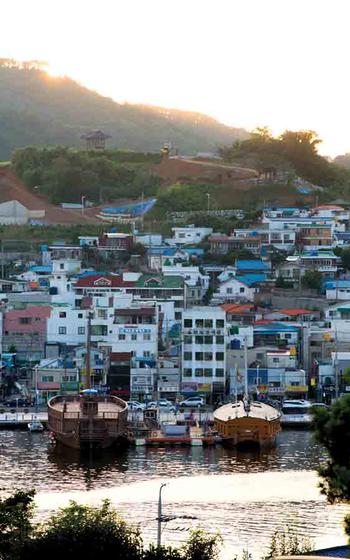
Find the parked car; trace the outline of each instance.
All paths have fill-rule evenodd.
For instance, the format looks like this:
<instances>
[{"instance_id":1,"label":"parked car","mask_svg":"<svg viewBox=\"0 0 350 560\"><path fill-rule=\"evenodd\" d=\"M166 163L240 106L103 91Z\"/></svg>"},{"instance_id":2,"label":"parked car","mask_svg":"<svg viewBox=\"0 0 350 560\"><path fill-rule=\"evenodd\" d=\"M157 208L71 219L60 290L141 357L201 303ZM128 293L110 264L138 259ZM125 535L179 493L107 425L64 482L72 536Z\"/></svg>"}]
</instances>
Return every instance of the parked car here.
<instances>
[{"instance_id":1,"label":"parked car","mask_svg":"<svg viewBox=\"0 0 350 560\"><path fill-rule=\"evenodd\" d=\"M147 408L159 408L160 411L169 412L175 412L175 408L174 404L170 401L166 399L161 399L158 401L152 401L147 404Z\"/></svg>"},{"instance_id":2,"label":"parked car","mask_svg":"<svg viewBox=\"0 0 350 560\"><path fill-rule=\"evenodd\" d=\"M22 407L27 407L31 406L30 400L29 402L28 400L21 398L15 398L17 399L12 398L11 399L4 402L4 406L11 408Z\"/></svg>"},{"instance_id":3,"label":"parked car","mask_svg":"<svg viewBox=\"0 0 350 560\"><path fill-rule=\"evenodd\" d=\"M205 400L201 397L190 397L180 402L179 405L181 407L188 407L199 408L205 405Z\"/></svg>"},{"instance_id":4,"label":"parked car","mask_svg":"<svg viewBox=\"0 0 350 560\"><path fill-rule=\"evenodd\" d=\"M142 411L146 408L146 404L142 403L141 403L138 401L127 401L127 403L129 410L134 411Z\"/></svg>"}]
</instances>

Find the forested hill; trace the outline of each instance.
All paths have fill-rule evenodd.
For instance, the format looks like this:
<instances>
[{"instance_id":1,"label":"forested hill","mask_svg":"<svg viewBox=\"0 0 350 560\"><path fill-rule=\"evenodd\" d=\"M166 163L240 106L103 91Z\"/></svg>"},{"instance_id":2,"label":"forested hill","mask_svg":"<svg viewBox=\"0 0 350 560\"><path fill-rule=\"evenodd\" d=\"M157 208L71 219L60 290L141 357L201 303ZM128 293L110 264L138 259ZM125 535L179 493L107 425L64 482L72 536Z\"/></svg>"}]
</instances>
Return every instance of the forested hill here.
<instances>
[{"instance_id":1,"label":"forested hill","mask_svg":"<svg viewBox=\"0 0 350 560\"><path fill-rule=\"evenodd\" d=\"M119 104L88 89L68 78L53 78L37 68L25 68L2 63L0 58L0 159L7 159L15 148L31 145L63 145L84 147L80 135L92 128L101 128L112 137L109 143L110 148L126 149L141 151L158 151L163 142L171 142L183 153L195 153L199 151L212 151L225 144L231 144L234 140L246 138L248 134L242 129L236 129L228 127L207 116L197 113L139 105Z\"/></svg>"}]
</instances>

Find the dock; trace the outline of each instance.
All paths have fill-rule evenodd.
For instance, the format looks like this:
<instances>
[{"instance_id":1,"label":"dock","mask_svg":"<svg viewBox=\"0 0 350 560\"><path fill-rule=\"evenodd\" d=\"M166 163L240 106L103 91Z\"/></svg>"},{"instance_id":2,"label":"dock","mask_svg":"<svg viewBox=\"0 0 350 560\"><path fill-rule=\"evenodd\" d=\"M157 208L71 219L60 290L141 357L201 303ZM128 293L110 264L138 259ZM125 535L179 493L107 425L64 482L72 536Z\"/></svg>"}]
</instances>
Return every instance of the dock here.
<instances>
[{"instance_id":1,"label":"dock","mask_svg":"<svg viewBox=\"0 0 350 560\"><path fill-rule=\"evenodd\" d=\"M0 414L0 430L13 429L28 429L28 424L32 421L34 417L39 420L46 427L48 420L48 416L47 412L38 412L32 411L27 413L21 412L9 412Z\"/></svg>"}]
</instances>

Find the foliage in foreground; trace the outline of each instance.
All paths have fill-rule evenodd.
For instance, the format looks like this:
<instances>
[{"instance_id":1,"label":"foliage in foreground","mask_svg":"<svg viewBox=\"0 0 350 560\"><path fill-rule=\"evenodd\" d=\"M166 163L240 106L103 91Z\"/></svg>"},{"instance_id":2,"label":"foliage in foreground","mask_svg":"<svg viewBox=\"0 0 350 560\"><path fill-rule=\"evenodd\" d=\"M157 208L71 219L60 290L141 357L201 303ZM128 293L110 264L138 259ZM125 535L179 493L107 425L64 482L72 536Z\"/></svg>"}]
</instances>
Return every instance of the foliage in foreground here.
<instances>
[{"instance_id":1,"label":"foliage in foreground","mask_svg":"<svg viewBox=\"0 0 350 560\"><path fill-rule=\"evenodd\" d=\"M318 409L315 418L315 434L316 440L324 446L328 452L328 458L325 464L321 465L318 471L321 477L320 489L326 496L329 502L350 501L350 395L345 395L339 399L328 409ZM350 519L347 517L346 524L347 534L350 534Z\"/></svg>"},{"instance_id":2,"label":"foliage in foreground","mask_svg":"<svg viewBox=\"0 0 350 560\"><path fill-rule=\"evenodd\" d=\"M306 537L296 535L292 530L290 526L287 526L284 530L279 529L274 532L271 538L269 549L263 560L270 560L279 556L288 556L304 554L312 550L312 542Z\"/></svg>"},{"instance_id":3,"label":"foliage in foreground","mask_svg":"<svg viewBox=\"0 0 350 560\"><path fill-rule=\"evenodd\" d=\"M218 535L207 534L200 530L194 531L184 545L178 548L168 547L144 546L139 528L125 522L111 506L107 500L99 507L84 506L71 501L68 507L61 509L43 525L35 526L32 521L34 491L30 492L16 492L13 496L0 500L0 560L45 560L54 558L94 560L100 556L106 560L215 560L218 556L220 539Z\"/></svg>"}]
</instances>

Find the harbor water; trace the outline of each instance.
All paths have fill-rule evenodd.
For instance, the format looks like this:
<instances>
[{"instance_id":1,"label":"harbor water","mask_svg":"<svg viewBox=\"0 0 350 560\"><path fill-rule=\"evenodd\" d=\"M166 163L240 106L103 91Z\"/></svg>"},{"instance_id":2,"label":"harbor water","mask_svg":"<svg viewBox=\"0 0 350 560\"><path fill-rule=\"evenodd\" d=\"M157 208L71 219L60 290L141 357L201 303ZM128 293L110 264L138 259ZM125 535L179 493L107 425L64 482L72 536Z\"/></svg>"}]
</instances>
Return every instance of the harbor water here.
<instances>
[{"instance_id":1,"label":"harbor water","mask_svg":"<svg viewBox=\"0 0 350 560\"><path fill-rule=\"evenodd\" d=\"M247 549L258 560L264 553L274 530L288 525L297 535L309 537L316 548L346 543L341 521L350 508L344 505L329 505L319 491L316 469L325 458L324 451L314 442L310 431L285 431L280 434L278 445L270 450L241 451L216 447L203 448L199 447L131 448L120 454L109 451L100 456L83 456L71 449L55 449L50 446L47 433L31 433L19 431L0 431L0 488L4 490L36 488L37 515L42 518L73 499L81 503L98 504L107 497L127 521L140 525L145 542L156 540L157 499L160 483L167 482L163 492L164 507L163 514L177 517L163 526L162 540L167 544L181 543L186 540L191 529L199 526L209 531L220 532L224 541L222 557L229 559Z\"/></svg>"}]
</instances>

